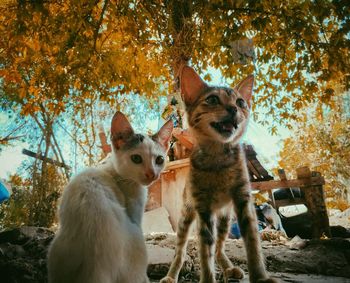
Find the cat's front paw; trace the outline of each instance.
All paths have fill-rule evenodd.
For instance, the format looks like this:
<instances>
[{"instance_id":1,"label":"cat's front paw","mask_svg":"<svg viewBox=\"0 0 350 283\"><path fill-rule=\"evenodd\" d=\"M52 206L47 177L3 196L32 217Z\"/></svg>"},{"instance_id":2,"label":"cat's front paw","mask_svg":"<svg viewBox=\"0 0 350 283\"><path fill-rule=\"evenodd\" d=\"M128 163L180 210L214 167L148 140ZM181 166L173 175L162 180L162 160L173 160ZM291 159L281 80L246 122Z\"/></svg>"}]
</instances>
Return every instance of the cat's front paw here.
<instances>
[{"instance_id":1,"label":"cat's front paw","mask_svg":"<svg viewBox=\"0 0 350 283\"><path fill-rule=\"evenodd\" d=\"M278 279L274 278L268 278L264 279L260 279L256 282L259 283L280 283L282 282Z\"/></svg>"},{"instance_id":2,"label":"cat's front paw","mask_svg":"<svg viewBox=\"0 0 350 283\"><path fill-rule=\"evenodd\" d=\"M165 276L167 277L162 278L159 283L175 283L178 282L174 279L168 276Z\"/></svg>"},{"instance_id":3,"label":"cat's front paw","mask_svg":"<svg viewBox=\"0 0 350 283\"><path fill-rule=\"evenodd\" d=\"M232 279L236 281L238 279L243 279L244 277L244 272L241 268L237 267L232 267L230 268L229 268L224 271L224 275L225 281L227 283L231 281Z\"/></svg>"}]
</instances>

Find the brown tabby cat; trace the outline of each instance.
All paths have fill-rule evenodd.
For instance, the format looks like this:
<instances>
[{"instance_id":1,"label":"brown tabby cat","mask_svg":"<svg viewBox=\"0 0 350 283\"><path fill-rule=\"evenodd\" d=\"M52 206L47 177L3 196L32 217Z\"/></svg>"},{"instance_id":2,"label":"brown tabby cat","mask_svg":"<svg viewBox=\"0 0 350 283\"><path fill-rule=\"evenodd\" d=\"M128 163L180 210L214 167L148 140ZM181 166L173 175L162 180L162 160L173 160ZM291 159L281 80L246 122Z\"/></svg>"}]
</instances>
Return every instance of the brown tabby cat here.
<instances>
[{"instance_id":1,"label":"brown tabby cat","mask_svg":"<svg viewBox=\"0 0 350 283\"><path fill-rule=\"evenodd\" d=\"M231 278L240 279L244 277L244 273L239 267L234 267L224 252L224 244L228 231L230 215L233 203L245 245L247 253L250 282L280 282L275 279L269 278L265 269L257 227L257 221L251 195L249 178L244 153L239 142L247 126L249 116L254 78L251 74L233 89L222 87L212 87L207 85L192 68L184 66L180 80L182 93L184 97L189 126L196 143L191 158L190 171L184 193L184 203L181 217L178 224L176 254L166 277L162 279L160 283L172 283L176 282L184 260L189 229L195 217L198 219L199 248L201 268L200 283L215 283L214 252L218 263L223 270L225 283Z\"/></svg>"}]
</instances>

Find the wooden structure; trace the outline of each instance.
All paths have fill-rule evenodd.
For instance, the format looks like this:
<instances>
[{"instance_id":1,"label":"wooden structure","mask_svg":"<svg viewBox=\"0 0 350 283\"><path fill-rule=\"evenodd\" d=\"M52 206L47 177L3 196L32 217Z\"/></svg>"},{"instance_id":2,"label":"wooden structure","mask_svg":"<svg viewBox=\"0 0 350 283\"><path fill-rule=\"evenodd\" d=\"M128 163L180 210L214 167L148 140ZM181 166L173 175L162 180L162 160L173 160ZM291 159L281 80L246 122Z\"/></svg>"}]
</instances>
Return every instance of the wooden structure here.
<instances>
[{"instance_id":1,"label":"wooden structure","mask_svg":"<svg viewBox=\"0 0 350 283\"><path fill-rule=\"evenodd\" d=\"M283 169L279 170L279 174L280 180L273 180L273 178L261 164L257 158L257 154L251 145L244 145L248 168L250 176L252 190L269 193L271 203L278 212L278 207L299 204L305 204L312 217L312 234L314 238L319 238L322 236L331 236L329 226L329 221L324 197L323 186L325 183L324 179L318 172L311 172L308 167L297 168L297 179L288 180ZM162 206L167 209L173 229L176 231L177 223L179 219L182 205L182 196L189 168L190 161L188 156L193 147L193 143L192 138L188 132L177 128L174 130L173 135L177 141L177 151L175 151L175 157L180 159L169 162L166 167L159 180L154 183L149 189L149 200L145 210L151 210ZM273 192L274 189L286 189L290 191L291 198L280 200L275 200ZM101 136L102 148L105 154L111 151L110 147L106 142L105 134L103 132L99 134ZM294 196L291 188L299 187L302 193L299 197Z\"/></svg>"},{"instance_id":2,"label":"wooden structure","mask_svg":"<svg viewBox=\"0 0 350 283\"><path fill-rule=\"evenodd\" d=\"M98 134L101 142L101 146L104 156L105 157L110 151L111 153L111 146L108 144L106 135L103 127L101 123L99 126L99 132Z\"/></svg>"},{"instance_id":3,"label":"wooden structure","mask_svg":"<svg viewBox=\"0 0 350 283\"><path fill-rule=\"evenodd\" d=\"M150 187L149 192L149 201L146 209L149 210L162 206L166 208L170 216L170 221L175 231L176 231L177 223L179 219L183 202L182 201L182 196L189 168L190 162L189 158L187 158L168 162L166 167L159 180ZM249 145L244 147L246 153L249 172L251 181L254 182L267 182L273 179L263 167L256 157L257 155L252 146Z\"/></svg>"},{"instance_id":4,"label":"wooden structure","mask_svg":"<svg viewBox=\"0 0 350 283\"><path fill-rule=\"evenodd\" d=\"M66 168L67 170L71 170L71 168L67 165L66 164L50 158L44 156L44 155L37 153L34 152L26 149L22 149L22 154L38 159L49 163L59 167Z\"/></svg>"},{"instance_id":5,"label":"wooden structure","mask_svg":"<svg viewBox=\"0 0 350 283\"><path fill-rule=\"evenodd\" d=\"M323 188L325 181L319 172L311 172L308 167L301 167L296 170L297 175L297 179L287 180L286 175L283 169L278 170L280 180L276 180L265 182L252 182L251 184L252 188L260 191L268 191L270 192L274 189L284 189L289 190L290 196L289 198L276 200L273 193L270 194L273 207L278 211L279 207L301 204L304 204L307 208L312 220L312 238L319 238L324 236L331 237L328 217ZM300 193L296 196L294 194L292 188L300 188Z\"/></svg>"}]
</instances>

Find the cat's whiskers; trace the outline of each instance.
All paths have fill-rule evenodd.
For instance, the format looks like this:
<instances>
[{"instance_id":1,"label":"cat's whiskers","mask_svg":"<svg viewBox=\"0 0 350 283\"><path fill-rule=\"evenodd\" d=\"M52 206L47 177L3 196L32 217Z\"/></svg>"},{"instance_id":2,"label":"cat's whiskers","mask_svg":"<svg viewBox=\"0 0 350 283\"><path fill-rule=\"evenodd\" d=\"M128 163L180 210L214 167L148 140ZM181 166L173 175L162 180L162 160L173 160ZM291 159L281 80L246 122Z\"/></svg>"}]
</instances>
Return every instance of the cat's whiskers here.
<instances>
[{"instance_id":1,"label":"cat's whiskers","mask_svg":"<svg viewBox=\"0 0 350 283\"><path fill-rule=\"evenodd\" d=\"M190 126L193 128L200 129L201 129L201 124L208 124L206 125L210 126L210 121L211 123L213 119L211 118L213 117L206 117L204 118L203 118L199 121L196 123Z\"/></svg>"}]
</instances>

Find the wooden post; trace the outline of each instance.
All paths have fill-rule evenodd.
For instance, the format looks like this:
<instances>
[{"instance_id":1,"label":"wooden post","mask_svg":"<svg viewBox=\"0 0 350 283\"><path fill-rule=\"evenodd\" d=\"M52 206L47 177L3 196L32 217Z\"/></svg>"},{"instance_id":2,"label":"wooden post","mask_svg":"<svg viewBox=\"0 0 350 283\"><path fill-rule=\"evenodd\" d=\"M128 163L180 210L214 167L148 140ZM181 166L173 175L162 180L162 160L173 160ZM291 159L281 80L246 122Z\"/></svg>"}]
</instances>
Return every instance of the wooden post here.
<instances>
[{"instance_id":1,"label":"wooden post","mask_svg":"<svg viewBox=\"0 0 350 283\"><path fill-rule=\"evenodd\" d=\"M279 207L276 203L273 192L272 191L272 190L267 191L269 192L270 199L271 199L273 203L273 207L277 210L277 212L279 211ZM286 181L287 179L286 174L284 169L278 169L278 174L281 181Z\"/></svg>"},{"instance_id":2,"label":"wooden post","mask_svg":"<svg viewBox=\"0 0 350 283\"><path fill-rule=\"evenodd\" d=\"M301 189L304 193L306 204L311 215L312 223L312 238L319 238L323 236L331 237L329 225L329 220L325 203L324 194L322 185L316 185L311 188L309 186L301 187ZM296 170L298 179L310 179L313 177L320 177L320 174L315 172L311 173L310 169L307 167L301 167Z\"/></svg>"},{"instance_id":3,"label":"wooden post","mask_svg":"<svg viewBox=\"0 0 350 283\"><path fill-rule=\"evenodd\" d=\"M49 163L59 167L66 168L67 170L71 170L70 166L67 165L63 163L44 156L44 155L37 153L31 151L26 149L22 149L22 154L38 159Z\"/></svg>"},{"instance_id":4,"label":"wooden post","mask_svg":"<svg viewBox=\"0 0 350 283\"><path fill-rule=\"evenodd\" d=\"M287 179L286 174L284 169L278 169L278 174L280 178L281 181L286 181ZM294 194L292 188L288 188L288 189L290 193L289 199L290 199L294 200L295 199Z\"/></svg>"},{"instance_id":5,"label":"wooden post","mask_svg":"<svg viewBox=\"0 0 350 283\"><path fill-rule=\"evenodd\" d=\"M317 218L319 222L317 224L321 229L325 236L329 237L333 236L331 234L329 220L326 206L325 201L325 196L322 184L317 186L314 186L314 201L316 202L316 206L318 210L317 212L319 217ZM322 175L318 172L312 171L311 174L312 177L318 177Z\"/></svg>"},{"instance_id":6,"label":"wooden post","mask_svg":"<svg viewBox=\"0 0 350 283\"><path fill-rule=\"evenodd\" d=\"M105 157L110 151L111 153L111 147L107 142L107 138L103 127L100 123L99 128L99 133L98 133L101 143L101 147L104 154Z\"/></svg>"}]
</instances>

